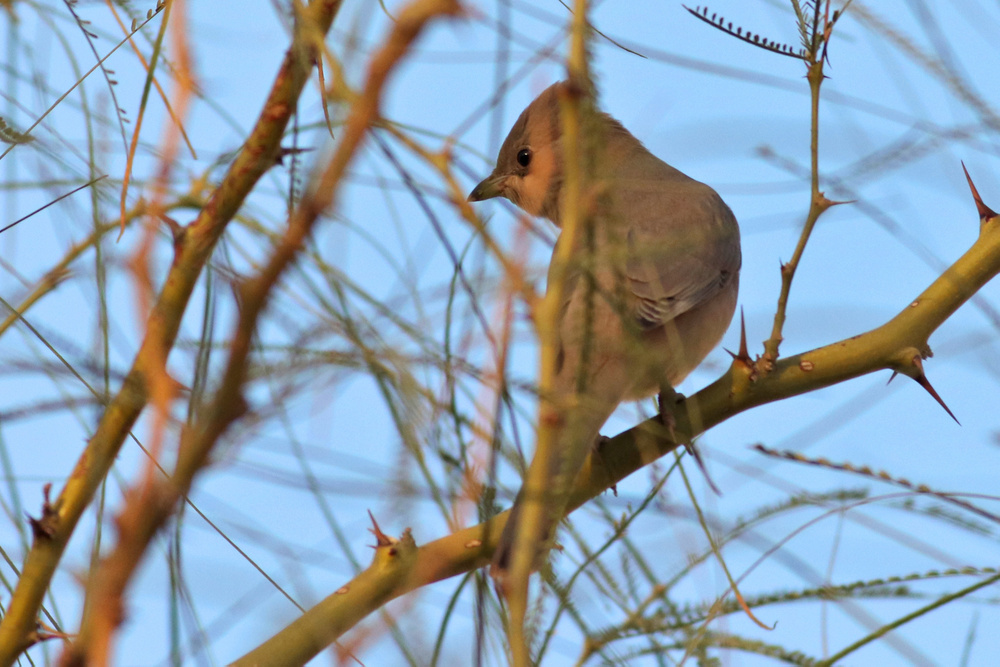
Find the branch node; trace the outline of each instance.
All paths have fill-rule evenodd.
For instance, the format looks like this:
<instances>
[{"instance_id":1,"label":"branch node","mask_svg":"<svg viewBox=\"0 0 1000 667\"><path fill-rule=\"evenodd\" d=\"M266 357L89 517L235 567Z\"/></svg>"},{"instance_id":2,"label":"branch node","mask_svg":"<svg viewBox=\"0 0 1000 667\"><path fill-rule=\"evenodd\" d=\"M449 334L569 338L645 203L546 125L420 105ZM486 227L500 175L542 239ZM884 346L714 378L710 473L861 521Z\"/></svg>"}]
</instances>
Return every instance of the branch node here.
<instances>
[{"instance_id":1,"label":"branch node","mask_svg":"<svg viewBox=\"0 0 1000 667\"><path fill-rule=\"evenodd\" d=\"M59 631L40 621L36 625L36 630L33 634L32 643L47 641L53 639L60 639L69 640L73 639L78 635Z\"/></svg>"},{"instance_id":2,"label":"branch node","mask_svg":"<svg viewBox=\"0 0 1000 667\"><path fill-rule=\"evenodd\" d=\"M29 523L32 529L33 535L36 540L48 540L52 539L56 532L59 520L58 514L59 504L59 500L55 505L50 502L51 483L46 483L43 488L43 502L41 516L37 519L28 515Z\"/></svg>"}]
</instances>

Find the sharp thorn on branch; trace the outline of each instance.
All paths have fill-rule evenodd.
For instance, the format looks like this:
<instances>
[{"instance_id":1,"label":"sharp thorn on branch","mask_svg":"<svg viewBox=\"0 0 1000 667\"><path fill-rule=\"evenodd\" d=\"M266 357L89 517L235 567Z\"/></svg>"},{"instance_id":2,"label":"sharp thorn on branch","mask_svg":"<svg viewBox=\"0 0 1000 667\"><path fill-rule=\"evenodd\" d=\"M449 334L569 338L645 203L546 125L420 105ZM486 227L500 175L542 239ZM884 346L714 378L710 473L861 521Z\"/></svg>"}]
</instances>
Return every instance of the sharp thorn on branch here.
<instances>
[{"instance_id":1,"label":"sharp thorn on branch","mask_svg":"<svg viewBox=\"0 0 1000 667\"><path fill-rule=\"evenodd\" d=\"M750 364L752 361L748 352L747 337L745 323L745 316L743 308L741 306L741 337L739 351L739 359L745 363Z\"/></svg>"},{"instance_id":2,"label":"sharp thorn on branch","mask_svg":"<svg viewBox=\"0 0 1000 667\"><path fill-rule=\"evenodd\" d=\"M183 230L182 225L162 211L155 214L169 229L173 238L177 238L182 234Z\"/></svg>"},{"instance_id":3,"label":"sharp thorn on branch","mask_svg":"<svg viewBox=\"0 0 1000 667\"><path fill-rule=\"evenodd\" d=\"M918 372L914 379L917 383L927 391L941 406L958 425L962 425L930 383L924 371L922 361L919 357L914 357L914 366L917 368Z\"/></svg>"},{"instance_id":4,"label":"sharp thorn on branch","mask_svg":"<svg viewBox=\"0 0 1000 667\"><path fill-rule=\"evenodd\" d=\"M980 196L963 161L962 166L981 220L982 222L995 217L999 215L989 207L985 205Z\"/></svg>"},{"instance_id":5,"label":"sharp thorn on branch","mask_svg":"<svg viewBox=\"0 0 1000 667\"><path fill-rule=\"evenodd\" d=\"M307 148L280 147L275 157L275 165L284 165L284 158L290 156L297 156L315 149L307 147Z\"/></svg>"},{"instance_id":6,"label":"sharp thorn on branch","mask_svg":"<svg viewBox=\"0 0 1000 667\"><path fill-rule=\"evenodd\" d=\"M368 513L374 527L368 530L376 536L377 544L372 547L374 548L384 547L393 545L393 539L381 531L381 530L371 511L368 509Z\"/></svg>"},{"instance_id":7,"label":"sharp thorn on branch","mask_svg":"<svg viewBox=\"0 0 1000 667\"><path fill-rule=\"evenodd\" d=\"M725 348L723 348L731 357L734 362L738 362L752 369L753 361L749 354L748 350L744 311L741 306L741 339L737 354Z\"/></svg>"}]
</instances>

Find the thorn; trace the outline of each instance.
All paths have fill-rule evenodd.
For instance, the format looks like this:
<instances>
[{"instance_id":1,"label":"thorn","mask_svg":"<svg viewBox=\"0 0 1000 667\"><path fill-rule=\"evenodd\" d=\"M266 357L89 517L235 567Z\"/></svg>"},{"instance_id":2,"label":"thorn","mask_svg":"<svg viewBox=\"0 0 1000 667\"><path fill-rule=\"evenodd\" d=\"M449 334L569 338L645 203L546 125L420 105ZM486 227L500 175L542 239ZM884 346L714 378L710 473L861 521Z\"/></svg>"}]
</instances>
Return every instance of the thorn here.
<instances>
[{"instance_id":1,"label":"thorn","mask_svg":"<svg viewBox=\"0 0 1000 667\"><path fill-rule=\"evenodd\" d=\"M175 240L181 236L183 232L183 226L175 220L161 211L156 214L159 219L170 229L172 236Z\"/></svg>"},{"instance_id":2,"label":"thorn","mask_svg":"<svg viewBox=\"0 0 1000 667\"><path fill-rule=\"evenodd\" d=\"M922 374L915 379L941 406L956 423L956 424L961 425L959 421L934 389L925 375Z\"/></svg>"},{"instance_id":3,"label":"thorn","mask_svg":"<svg viewBox=\"0 0 1000 667\"><path fill-rule=\"evenodd\" d=\"M373 515L369 509L368 513L373 525L373 529L368 529L376 536L377 544L371 548L375 548L391 546L395 541L389 536L382 532Z\"/></svg>"},{"instance_id":4,"label":"thorn","mask_svg":"<svg viewBox=\"0 0 1000 667\"><path fill-rule=\"evenodd\" d=\"M753 361L749 354L748 350L745 323L745 318L743 309L741 306L741 339L738 353L734 353L726 348L722 348L731 356L734 362L738 362L752 369Z\"/></svg>"},{"instance_id":5,"label":"thorn","mask_svg":"<svg viewBox=\"0 0 1000 667\"><path fill-rule=\"evenodd\" d=\"M965 174L982 223L991 218L997 217L997 213L984 204L971 178L967 169L962 161L963 170Z\"/></svg>"},{"instance_id":6,"label":"thorn","mask_svg":"<svg viewBox=\"0 0 1000 667\"><path fill-rule=\"evenodd\" d=\"M29 515L28 520L32 529L33 535L36 540L48 540L54 537L58 524L59 500L54 505L51 501L51 495L52 483L46 483L43 487L43 501L41 517L37 519Z\"/></svg>"},{"instance_id":7,"label":"thorn","mask_svg":"<svg viewBox=\"0 0 1000 667\"><path fill-rule=\"evenodd\" d=\"M313 148L292 148L280 147L275 158L275 164L284 166L284 158L288 156L296 156L314 150Z\"/></svg>"},{"instance_id":8,"label":"thorn","mask_svg":"<svg viewBox=\"0 0 1000 667\"><path fill-rule=\"evenodd\" d=\"M889 385L898 374L898 372L894 370L886 384Z\"/></svg>"},{"instance_id":9,"label":"thorn","mask_svg":"<svg viewBox=\"0 0 1000 667\"><path fill-rule=\"evenodd\" d=\"M930 383L924 372L922 361L919 356L913 358L913 364L918 370L918 374L914 379L933 397L956 423L962 425L959 421L948 407L943 400Z\"/></svg>"},{"instance_id":10,"label":"thorn","mask_svg":"<svg viewBox=\"0 0 1000 667\"><path fill-rule=\"evenodd\" d=\"M854 200L828 200L827 203L828 207L832 208L832 207L841 205L858 203L856 199Z\"/></svg>"},{"instance_id":11,"label":"thorn","mask_svg":"<svg viewBox=\"0 0 1000 667\"><path fill-rule=\"evenodd\" d=\"M58 631L39 620L36 624L36 630L35 634L38 641L46 641L52 639L59 639L70 640L79 635Z\"/></svg>"},{"instance_id":12,"label":"thorn","mask_svg":"<svg viewBox=\"0 0 1000 667\"><path fill-rule=\"evenodd\" d=\"M745 363L750 363L751 359L748 352L747 338L745 324L745 314L743 309L741 306L741 338L739 352L739 358Z\"/></svg>"}]
</instances>

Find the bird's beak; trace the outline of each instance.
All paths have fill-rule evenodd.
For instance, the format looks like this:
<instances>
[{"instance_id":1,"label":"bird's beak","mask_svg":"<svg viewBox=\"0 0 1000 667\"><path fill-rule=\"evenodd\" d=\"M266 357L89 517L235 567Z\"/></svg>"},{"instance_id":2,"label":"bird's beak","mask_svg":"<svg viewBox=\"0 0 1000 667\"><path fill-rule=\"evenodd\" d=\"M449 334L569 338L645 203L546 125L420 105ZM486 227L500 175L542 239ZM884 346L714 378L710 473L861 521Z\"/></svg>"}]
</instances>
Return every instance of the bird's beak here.
<instances>
[{"instance_id":1,"label":"bird's beak","mask_svg":"<svg viewBox=\"0 0 1000 667\"><path fill-rule=\"evenodd\" d=\"M468 202L477 202L497 197L502 195L502 187L505 177L492 174L478 184L468 196Z\"/></svg>"}]
</instances>

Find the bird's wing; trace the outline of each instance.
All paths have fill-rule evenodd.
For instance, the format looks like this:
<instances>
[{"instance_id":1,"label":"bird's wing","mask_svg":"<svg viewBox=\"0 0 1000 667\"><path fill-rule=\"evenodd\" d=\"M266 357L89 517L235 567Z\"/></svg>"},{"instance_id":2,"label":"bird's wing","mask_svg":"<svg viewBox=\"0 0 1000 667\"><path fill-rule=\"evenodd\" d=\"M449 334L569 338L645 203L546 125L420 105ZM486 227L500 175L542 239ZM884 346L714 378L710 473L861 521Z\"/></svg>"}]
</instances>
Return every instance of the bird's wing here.
<instances>
[{"instance_id":1,"label":"bird's wing","mask_svg":"<svg viewBox=\"0 0 1000 667\"><path fill-rule=\"evenodd\" d=\"M625 270L629 290L635 298L634 313L637 321L642 328L659 327L715 296L738 274L741 262L738 227L731 211L712 189L690 180L691 188L673 189L669 195L646 196L640 191L634 192L630 202L625 204L630 222L626 236L627 249Z\"/></svg>"}]
</instances>

